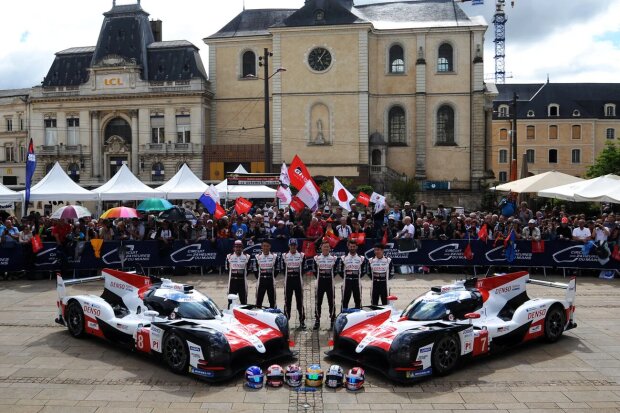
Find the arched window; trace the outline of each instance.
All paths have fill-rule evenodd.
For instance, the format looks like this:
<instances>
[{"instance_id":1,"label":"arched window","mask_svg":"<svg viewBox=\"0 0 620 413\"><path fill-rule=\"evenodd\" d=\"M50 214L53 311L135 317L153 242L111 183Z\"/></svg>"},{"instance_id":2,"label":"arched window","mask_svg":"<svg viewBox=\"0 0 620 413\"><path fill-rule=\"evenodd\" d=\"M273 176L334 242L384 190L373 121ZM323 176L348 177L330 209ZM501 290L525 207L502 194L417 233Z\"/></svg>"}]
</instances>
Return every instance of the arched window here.
<instances>
[{"instance_id":1,"label":"arched window","mask_svg":"<svg viewBox=\"0 0 620 413\"><path fill-rule=\"evenodd\" d=\"M437 72L453 72L453 49L451 45L447 43L444 43L439 46L438 53L438 57Z\"/></svg>"},{"instance_id":2,"label":"arched window","mask_svg":"<svg viewBox=\"0 0 620 413\"><path fill-rule=\"evenodd\" d=\"M382 155L381 150L377 149L372 150L371 161L372 166L381 166L382 164Z\"/></svg>"},{"instance_id":3,"label":"arched window","mask_svg":"<svg viewBox=\"0 0 620 413\"><path fill-rule=\"evenodd\" d=\"M612 117L616 116L616 105L614 104L609 103L604 105L605 116L608 117Z\"/></svg>"},{"instance_id":4,"label":"arched window","mask_svg":"<svg viewBox=\"0 0 620 413\"><path fill-rule=\"evenodd\" d=\"M118 136L122 138L126 144L131 144L131 126L122 118L118 117L113 119L106 125L105 132L105 143L112 136Z\"/></svg>"},{"instance_id":5,"label":"arched window","mask_svg":"<svg viewBox=\"0 0 620 413\"><path fill-rule=\"evenodd\" d=\"M71 179L75 182L79 182L80 180L80 169L78 164L76 163L70 163L68 166L68 174Z\"/></svg>"},{"instance_id":6,"label":"arched window","mask_svg":"<svg viewBox=\"0 0 620 413\"><path fill-rule=\"evenodd\" d=\"M454 112L453 108L447 105L443 105L438 109L436 122L437 132L437 145L449 146L456 145L455 140L455 125Z\"/></svg>"},{"instance_id":7,"label":"arched window","mask_svg":"<svg viewBox=\"0 0 620 413\"><path fill-rule=\"evenodd\" d=\"M256 54L252 51L247 51L243 53L242 60L242 77L252 76L256 77Z\"/></svg>"},{"instance_id":8,"label":"arched window","mask_svg":"<svg viewBox=\"0 0 620 413\"><path fill-rule=\"evenodd\" d=\"M152 177L152 181L164 181L165 176L165 172L163 163L161 162L155 162L152 167L151 173Z\"/></svg>"},{"instance_id":9,"label":"arched window","mask_svg":"<svg viewBox=\"0 0 620 413\"><path fill-rule=\"evenodd\" d=\"M399 145L406 145L406 119L405 112L403 108L399 106L395 106L390 109L388 117L388 134L389 138L388 139L390 144Z\"/></svg>"},{"instance_id":10,"label":"arched window","mask_svg":"<svg viewBox=\"0 0 620 413\"><path fill-rule=\"evenodd\" d=\"M405 69L404 54L403 48L399 45L393 45L389 51L390 73L404 73Z\"/></svg>"}]
</instances>

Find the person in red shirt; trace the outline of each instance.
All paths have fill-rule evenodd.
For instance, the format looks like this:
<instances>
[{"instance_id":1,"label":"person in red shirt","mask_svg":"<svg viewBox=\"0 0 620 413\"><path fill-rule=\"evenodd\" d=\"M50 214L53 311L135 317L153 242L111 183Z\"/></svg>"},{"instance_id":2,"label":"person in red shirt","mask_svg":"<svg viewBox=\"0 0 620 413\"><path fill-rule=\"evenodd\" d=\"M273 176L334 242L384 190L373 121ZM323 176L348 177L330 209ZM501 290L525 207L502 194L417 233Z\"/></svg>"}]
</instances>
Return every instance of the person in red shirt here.
<instances>
[{"instance_id":1,"label":"person in red shirt","mask_svg":"<svg viewBox=\"0 0 620 413\"><path fill-rule=\"evenodd\" d=\"M323 238L323 229L320 223L319 222L318 218L314 217L313 217L309 226L307 230L306 231L306 236L309 240L314 241L316 241Z\"/></svg>"},{"instance_id":2,"label":"person in red shirt","mask_svg":"<svg viewBox=\"0 0 620 413\"><path fill-rule=\"evenodd\" d=\"M58 246L64 246L67 240L67 236L71 231L71 227L63 218L54 224L52 228L52 235L56 241Z\"/></svg>"}]
</instances>

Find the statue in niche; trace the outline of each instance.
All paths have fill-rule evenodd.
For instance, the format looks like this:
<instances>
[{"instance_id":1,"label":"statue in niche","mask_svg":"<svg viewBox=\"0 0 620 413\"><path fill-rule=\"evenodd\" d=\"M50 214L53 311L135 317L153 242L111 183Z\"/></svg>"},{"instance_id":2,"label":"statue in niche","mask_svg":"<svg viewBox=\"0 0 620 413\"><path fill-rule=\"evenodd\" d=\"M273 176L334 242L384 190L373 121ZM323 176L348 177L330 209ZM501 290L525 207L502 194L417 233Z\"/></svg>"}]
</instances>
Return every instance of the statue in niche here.
<instances>
[{"instance_id":1,"label":"statue in niche","mask_svg":"<svg viewBox=\"0 0 620 413\"><path fill-rule=\"evenodd\" d=\"M316 124L317 126L317 133L314 142L315 145L325 145L326 143L325 138L324 140L323 127L322 120L318 119Z\"/></svg>"}]
</instances>

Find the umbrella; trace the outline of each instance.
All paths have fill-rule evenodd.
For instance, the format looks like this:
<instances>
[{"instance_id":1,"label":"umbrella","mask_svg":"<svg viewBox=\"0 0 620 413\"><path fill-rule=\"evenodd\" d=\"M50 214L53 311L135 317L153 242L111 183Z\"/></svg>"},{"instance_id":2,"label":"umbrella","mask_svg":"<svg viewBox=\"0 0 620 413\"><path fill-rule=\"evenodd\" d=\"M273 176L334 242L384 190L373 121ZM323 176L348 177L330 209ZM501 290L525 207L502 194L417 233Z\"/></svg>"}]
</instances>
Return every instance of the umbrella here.
<instances>
[{"instance_id":1,"label":"umbrella","mask_svg":"<svg viewBox=\"0 0 620 413\"><path fill-rule=\"evenodd\" d=\"M178 207L174 207L170 209L165 211L164 211L159 214L159 218L164 220L173 221L186 221L197 222L197 217L193 213L193 212L184 208Z\"/></svg>"},{"instance_id":2,"label":"umbrella","mask_svg":"<svg viewBox=\"0 0 620 413\"><path fill-rule=\"evenodd\" d=\"M119 218L138 218L138 213L135 208L123 207L115 207L108 210L101 215L100 219Z\"/></svg>"},{"instance_id":3,"label":"umbrella","mask_svg":"<svg viewBox=\"0 0 620 413\"><path fill-rule=\"evenodd\" d=\"M90 217L92 215L90 211L86 208L82 206L74 205L68 205L57 209L51 216L52 219L74 219L86 217Z\"/></svg>"},{"instance_id":4,"label":"umbrella","mask_svg":"<svg viewBox=\"0 0 620 413\"><path fill-rule=\"evenodd\" d=\"M139 211L151 212L152 211L165 211L174 207L168 200L161 198L147 198L140 203L136 209Z\"/></svg>"}]
</instances>

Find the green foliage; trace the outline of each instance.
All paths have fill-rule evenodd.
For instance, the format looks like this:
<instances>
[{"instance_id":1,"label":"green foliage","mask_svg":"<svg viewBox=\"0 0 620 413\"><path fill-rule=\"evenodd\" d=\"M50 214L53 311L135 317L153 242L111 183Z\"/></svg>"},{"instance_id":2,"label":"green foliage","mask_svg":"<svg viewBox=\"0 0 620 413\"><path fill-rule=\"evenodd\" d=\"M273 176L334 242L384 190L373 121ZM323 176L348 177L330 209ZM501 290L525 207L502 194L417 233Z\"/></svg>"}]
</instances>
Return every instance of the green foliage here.
<instances>
[{"instance_id":1,"label":"green foliage","mask_svg":"<svg viewBox=\"0 0 620 413\"><path fill-rule=\"evenodd\" d=\"M397 180L393 181L390 188L390 192L393 197L402 204L407 201L411 202L413 205L415 202L415 192L419 191L419 186L417 182L413 179L409 179L405 181Z\"/></svg>"},{"instance_id":2,"label":"green foliage","mask_svg":"<svg viewBox=\"0 0 620 413\"><path fill-rule=\"evenodd\" d=\"M371 195L374 191L372 186L370 185L358 185L356 189L356 193L353 195L357 195L360 192L362 192L368 195Z\"/></svg>"},{"instance_id":3,"label":"green foliage","mask_svg":"<svg viewBox=\"0 0 620 413\"><path fill-rule=\"evenodd\" d=\"M610 174L615 174L620 175L620 148L614 142L607 142L605 147L601 153L597 157L594 163L589 167L586 175L588 178L592 178Z\"/></svg>"}]
</instances>

